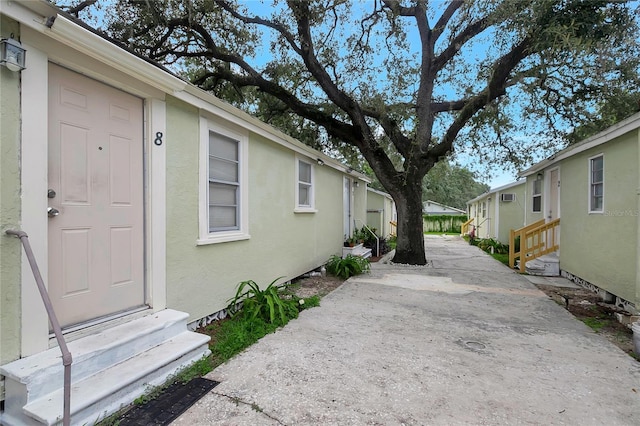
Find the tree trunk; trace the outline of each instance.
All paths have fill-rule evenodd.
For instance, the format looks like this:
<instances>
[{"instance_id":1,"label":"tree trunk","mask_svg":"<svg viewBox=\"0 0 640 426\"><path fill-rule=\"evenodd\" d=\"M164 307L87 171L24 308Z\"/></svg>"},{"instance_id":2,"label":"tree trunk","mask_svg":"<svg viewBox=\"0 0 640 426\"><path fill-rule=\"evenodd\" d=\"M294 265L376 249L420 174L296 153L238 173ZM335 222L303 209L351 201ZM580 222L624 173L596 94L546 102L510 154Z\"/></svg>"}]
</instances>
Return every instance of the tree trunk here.
<instances>
[{"instance_id":1,"label":"tree trunk","mask_svg":"<svg viewBox=\"0 0 640 426\"><path fill-rule=\"evenodd\" d=\"M422 204L422 190L420 180L412 185L408 183L401 192L393 194L394 199L396 203L397 215L397 242L396 253L392 262L398 263L417 265L426 265L426 258L424 242Z\"/></svg>"}]
</instances>

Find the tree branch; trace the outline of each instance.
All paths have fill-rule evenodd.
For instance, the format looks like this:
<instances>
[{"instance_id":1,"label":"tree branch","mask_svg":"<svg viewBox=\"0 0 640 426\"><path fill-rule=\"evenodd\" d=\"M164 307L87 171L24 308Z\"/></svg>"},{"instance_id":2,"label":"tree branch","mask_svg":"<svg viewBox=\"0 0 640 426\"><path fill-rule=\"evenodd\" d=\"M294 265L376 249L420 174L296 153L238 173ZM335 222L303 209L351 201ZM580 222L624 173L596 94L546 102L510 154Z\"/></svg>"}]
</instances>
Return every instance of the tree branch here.
<instances>
[{"instance_id":1,"label":"tree branch","mask_svg":"<svg viewBox=\"0 0 640 426\"><path fill-rule=\"evenodd\" d=\"M437 158L442 156L451 151L454 141L460 131L466 124L471 117L491 102L506 93L506 88L509 83L509 76L515 67L525 58L531 53L528 50L531 43L531 38L527 37L511 49L512 50L498 59L492 75L485 89L472 98L460 111L454 121L445 133L441 142L429 150L424 153L426 157Z\"/></svg>"},{"instance_id":2,"label":"tree branch","mask_svg":"<svg viewBox=\"0 0 640 426\"><path fill-rule=\"evenodd\" d=\"M285 38L291 47L297 54L302 55L302 52L300 48L297 44L294 35L287 30L284 26L275 22L258 17L249 17L242 15L226 0L216 0L217 4L234 17L247 24L258 24L275 30Z\"/></svg>"},{"instance_id":3,"label":"tree branch","mask_svg":"<svg viewBox=\"0 0 640 426\"><path fill-rule=\"evenodd\" d=\"M486 16L481 19L472 23L468 26L452 40L448 46L435 58L431 66L434 73L436 73L442 69L460 50L464 44L483 31L489 26L489 16Z\"/></svg>"},{"instance_id":4,"label":"tree branch","mask_svg":"<svg viewBox=\"0 0 640 426\"><path fill-rule=\"evenodd\" d=\"M402 6L398 0L383 0L383 4L396 14L400 16L415 16L416 12L415 7L406 7Z\"/></svg>"},{"instance_id":5,"label":"tree branch","mask_svg":"<svg viewBox=\"0 0 640 426\"><path fill-rule=\"evenodd\" d=\"M66 8L66 12L70 14L75 16L76 18L79 17L80 12L81 12L85 9L95 4L98 0L83 0L75 6L70 6Z\"/></svg>"},{"instance_id":6,"label":"tree branch","mask_svg":"<svg viewBox=\"0 0 640 426\"><path fill-rule=\"evenodd\" d=\"M449 4L433 28L433 37L434 43L440 37L450 20L458 9L464 4L464 0L452 0Z\"/></svg>"}]
</instances>

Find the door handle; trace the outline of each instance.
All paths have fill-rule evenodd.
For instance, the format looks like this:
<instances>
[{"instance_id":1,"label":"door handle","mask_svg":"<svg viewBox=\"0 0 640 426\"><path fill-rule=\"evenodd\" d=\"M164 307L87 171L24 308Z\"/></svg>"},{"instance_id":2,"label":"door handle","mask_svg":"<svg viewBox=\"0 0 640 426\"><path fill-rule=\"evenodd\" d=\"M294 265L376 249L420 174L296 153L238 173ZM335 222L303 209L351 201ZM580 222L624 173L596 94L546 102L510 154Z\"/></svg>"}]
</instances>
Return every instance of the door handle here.
<instances>
[{"instance_id":1,"label":"door handle","mask_svg":"<svg viewBox=\"0 0 640 426\"><path fill-rule=\"evenodd\" d=\"M48 216L50 217L54 217L59 215L60 214L59 210L56 209L52 207L48 207L47 212Z\"/></svg>"}]
</instances>

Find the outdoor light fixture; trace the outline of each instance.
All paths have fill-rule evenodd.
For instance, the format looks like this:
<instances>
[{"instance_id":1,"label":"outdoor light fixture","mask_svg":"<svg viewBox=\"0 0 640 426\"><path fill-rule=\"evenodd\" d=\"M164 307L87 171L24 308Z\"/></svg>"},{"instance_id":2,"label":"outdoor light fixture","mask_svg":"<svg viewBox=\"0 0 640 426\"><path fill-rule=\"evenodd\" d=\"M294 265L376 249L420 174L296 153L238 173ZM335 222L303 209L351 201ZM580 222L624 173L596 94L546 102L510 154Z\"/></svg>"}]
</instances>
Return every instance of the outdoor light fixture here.
<instances>
[{"instance_id":1,"label":"outdoor light fixture","mask_svg":"<svg viewBox=\"0 0 640 426\"><path fill-rule=\"evenodd\" d=\"M3 65L13 72L17 72L25 69L25 61L26 51L19 42L14 39L12 34L11 38L5 39L0 39L0 65Z\"/></svg>"},{"instance_id":2,"label":"outdoor light fixture","mask_svg":"<svg viewBox=\"0 0 640 426\"><path fill-rule=\"evenodd\" d=\"M543 177L543 173L542 172L538 172L537 175L537 180L542 180Z\"/></svg>"},{"instance_id":3,"label":"outdoor light fixture","mask_svg":"<svg viewBox=\"0 0 640 426\"><path fill-rule=\"evenodd\" d=\"M320 158L317 158L317 164L321 166L322 166L326 163Z\"/></svg>"}]
</instances>

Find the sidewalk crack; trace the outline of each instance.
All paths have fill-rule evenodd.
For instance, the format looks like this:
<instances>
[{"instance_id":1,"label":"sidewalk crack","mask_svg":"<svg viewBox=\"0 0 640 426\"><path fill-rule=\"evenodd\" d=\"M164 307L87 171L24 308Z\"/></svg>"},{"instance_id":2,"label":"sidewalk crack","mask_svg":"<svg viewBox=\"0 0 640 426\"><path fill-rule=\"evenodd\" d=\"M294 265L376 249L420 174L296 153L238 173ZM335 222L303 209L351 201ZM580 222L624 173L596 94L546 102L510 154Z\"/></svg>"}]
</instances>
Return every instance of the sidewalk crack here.
<instances>
[{"instance_id":1,"label":"sidewalk crack","mask_svg":"<svg viewBox=\"0 0 640 426\"><path fill-rule=\"evenodd\" d=\"M243 404L248 406L255 411L265 416L281 425L286 426L281 420L266 412L261 408L258 404L246 401L238 397L231 396L226 394L214 391L210 393L223 397L224 397L230 400L237 405Z\"/></svg>"}]
</instances>

